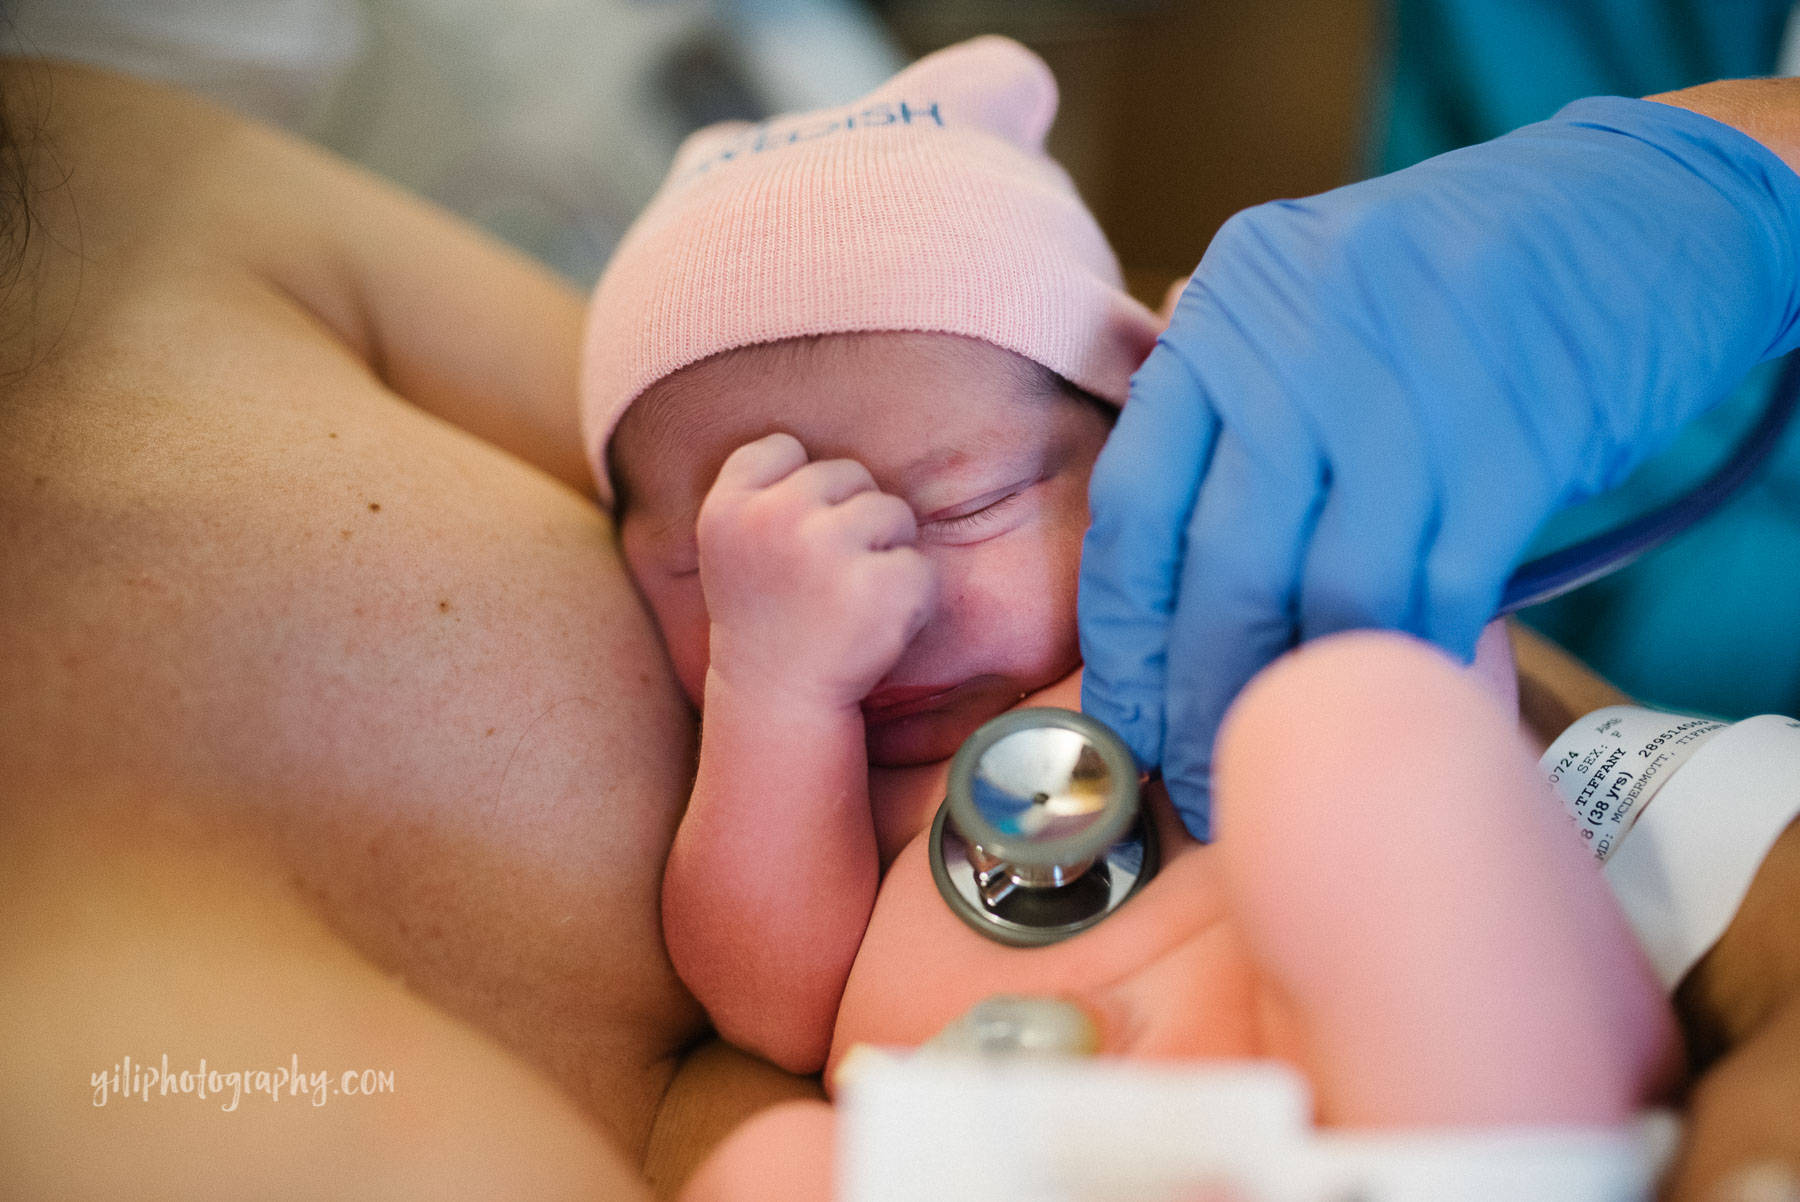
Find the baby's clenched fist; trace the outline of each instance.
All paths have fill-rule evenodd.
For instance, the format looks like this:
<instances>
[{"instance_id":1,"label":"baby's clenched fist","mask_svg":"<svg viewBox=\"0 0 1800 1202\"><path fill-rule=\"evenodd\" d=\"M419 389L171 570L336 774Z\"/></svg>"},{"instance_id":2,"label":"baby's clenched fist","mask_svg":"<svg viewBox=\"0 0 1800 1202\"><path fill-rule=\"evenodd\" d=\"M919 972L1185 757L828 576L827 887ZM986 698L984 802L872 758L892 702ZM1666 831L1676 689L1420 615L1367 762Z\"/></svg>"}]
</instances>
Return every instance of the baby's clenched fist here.
<instances>
[{"instance_id":1,"label":"baby's clenched fist","mask_svg":"<svg viewBox=\"0 0 1800 1202\"><path fill-rule=\"evenodd\" d=\"M710 669L739 687L760 689L804 704L855 707L892 668L931 614L937 583L930 562L914 547L918 522L905 500L880 492L866 467L849 459L809 462L804 447L791 435L775 433L739 448L724 463L699 512L697 531L701 582L710 621Z\"/></svg>"}]
</instances>

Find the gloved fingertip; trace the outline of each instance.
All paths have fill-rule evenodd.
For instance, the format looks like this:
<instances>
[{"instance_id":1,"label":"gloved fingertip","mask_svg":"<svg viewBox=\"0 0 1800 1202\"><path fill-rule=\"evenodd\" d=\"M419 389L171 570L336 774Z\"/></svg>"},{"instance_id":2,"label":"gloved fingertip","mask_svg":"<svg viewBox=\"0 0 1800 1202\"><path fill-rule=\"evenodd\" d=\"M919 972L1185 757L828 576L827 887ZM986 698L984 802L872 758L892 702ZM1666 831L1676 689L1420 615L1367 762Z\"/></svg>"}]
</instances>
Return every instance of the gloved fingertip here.
<instances>
[{"instance_id":1,"label":"gloved fingertip","mask_svg":"<svg viewBox=\"0 0 1800 1202\"><path fill-rule=\"evenodd\" d=\"M1209 776L1203 772L1199 774L1184 773L1176 777L1164 776L1164 784L1176 813L1191 836L1203 843L1211 841L1211 801Z\"/></svg>"},{"instance_id":2,"label":"gloved fingertip","mask_svg":"<svg viewBox=\"0 0 1800 1202\"><path fill-rule=\"evenodd\" d=\"M1161 723L1160 715L1147 713L1142 706L1114 697L1101 687L1092 683L1093 675L1084 673L1081 698L1081 712L1100 722L1120 737L1132 754L1140 771L1146 771L1159 762L1162 750L1160 737Z\"/></svg>"},{"instance_id":3,"label":"gloved fingertip","mask_svg":"<svg viewBox=\"0 0 1800 1202\"><path fill-rule=\"evenodd\" d=\"M1492 616L1488 607L1471 607L1463 606L1452 609L1444 607L1426 616L1420 634L1466 665L1473 662L1479 640Z\"/></svg>"}]
</instances>

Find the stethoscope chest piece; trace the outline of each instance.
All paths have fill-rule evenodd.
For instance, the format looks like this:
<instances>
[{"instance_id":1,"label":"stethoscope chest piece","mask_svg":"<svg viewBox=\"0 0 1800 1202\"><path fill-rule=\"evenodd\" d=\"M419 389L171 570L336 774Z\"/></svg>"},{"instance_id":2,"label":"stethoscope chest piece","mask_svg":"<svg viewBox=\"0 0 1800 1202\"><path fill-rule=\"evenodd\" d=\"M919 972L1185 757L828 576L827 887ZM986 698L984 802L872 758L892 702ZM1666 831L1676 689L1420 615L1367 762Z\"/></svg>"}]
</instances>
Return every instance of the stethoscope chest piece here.
<instances>
[{"instance_id":1,"label":"stethoscope chest piece","mask_svg":"<svg viewBox=\"0 0 1800 1202\"><path fill-rule=\"evenodd\" d=\"M1137 769L1128 749L1106 725L1075 711L1046 707L1009 711L985 724L967 739L951 762L946 798L932 824L929 849L933 874L940 893L960 919L985 936L1014 947L1052 944L1093 925L1123 904L1158 869L1158 849L1153 828L1140 813Z\"/></svg>"}]
</instances>

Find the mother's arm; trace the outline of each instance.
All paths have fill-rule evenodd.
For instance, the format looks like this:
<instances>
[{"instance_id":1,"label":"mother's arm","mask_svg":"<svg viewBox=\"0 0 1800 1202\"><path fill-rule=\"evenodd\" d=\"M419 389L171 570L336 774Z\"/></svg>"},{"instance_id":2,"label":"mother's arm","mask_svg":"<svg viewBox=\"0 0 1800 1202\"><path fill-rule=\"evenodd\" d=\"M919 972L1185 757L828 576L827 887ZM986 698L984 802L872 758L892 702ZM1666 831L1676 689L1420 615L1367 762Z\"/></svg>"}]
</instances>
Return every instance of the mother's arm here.
<instances>
[{"instance_id":1,"label":"mother's arm","mask_svg":"<svg viewBox=\"0 0 1800 1202\"><path fill-rule=\"evenodd\" d=\"M1800 1110L1800 899L1800 825L1793 825L1780 837L1761 866L1731 926L1680 985L1674 998L1692 1066L1698 1074L1689 1096L1687 1135L1666 1188L1673 1202L1713 1202L1725 1181L1745 1172L1783 1175L1800 1187L1800 1128L1792 1119ZM1631 703L1631 699L1543 637L1515 624L1514 645L1519 667L1521 720L1540 745L1546 745L1579 716L1606 706ZM1729 100L1741 85L1740 102L1800 95L1800 81L1737 81L1689 91L1703 97L1716 90ZM1770 119L1778 110L1768 107L1751 110L1751 118Z\"/></svg>"},{"instance_id":2,"label":"mother's arm","mask_svg":"<svg viewBox=\"0 0 1800 1202\"><path fill-rule=\"evenodd\" d=\"M1519 715L1522 728L1540 754L1577 719L1602 707L1631 703L1631 699L1555 643L1518 622L1507 623L1517 669Z\"/></svg>"},{"instance_id":3,"label":"mother's arm","mask_svg":"<svg viewBox=\"0 0 1800 1202\"><path fill-rule=\"evenodd\" d=\"M563 280L445 212L345 163L307 148L318 170L312 185L336 192L334 208L359 214L355 226L333 230L343 257L331 263L293 258L272 260L266 269L362 354L381 381L405 399L533 464L587 496L595 489L578 434L577 354L584 300ZM323 220L316 209L297 207L290 217L299 228ZM252 137L279 137L270 131L255 129Z\"/></svg>"},{"instance_id":4,"label":"mother's arm","mask_svg":"<svg viewBox=\"0 0 1800 1202\"><path fill-rule=\"evenodd\" d=\"M295 302L392 391L422 409L509 451L586 495L594 491L578 437L576 384L583 299L565 281L462 221L351 164L277 130L246 121L181 91L63 62L46 68L14 62L5 76L20 153L40 176L64 168L64 151L40 126L107 130L104 155L80 155L73 179L82 195L182 196L184 208L157 214L161 228L147 232L142 209L73 208L66 189L34 187L35 227L105 253L131 247L142 270L143 250L179 244L181 257L153 264L163 277L206 270L209 264L242 264L286 301Z\"/></svg>"}]
</instances>

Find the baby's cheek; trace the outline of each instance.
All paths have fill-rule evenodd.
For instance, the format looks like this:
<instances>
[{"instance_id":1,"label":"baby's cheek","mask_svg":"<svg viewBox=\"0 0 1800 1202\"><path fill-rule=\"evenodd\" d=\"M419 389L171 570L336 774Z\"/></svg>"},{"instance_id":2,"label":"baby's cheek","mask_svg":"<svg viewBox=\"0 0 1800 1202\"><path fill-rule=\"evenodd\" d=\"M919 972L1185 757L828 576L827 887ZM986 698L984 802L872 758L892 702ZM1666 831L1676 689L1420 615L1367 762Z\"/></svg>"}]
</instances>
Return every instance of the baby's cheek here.
<instances>
[{"instance_id":1,"label":"baby's cheek","mask_svg":"<svg viewBox=\"0 0 1800 1202\"><path fill-rule=\"evenodd\" d=\"M956 644L979 666L1006 676L1046 679L1067 671L1077 657L1076 592L1079 541L1060 548L1045 530L1032 528L968 549L944 572L941 611L945 639Z\"/></svg>"}]
</instances>

